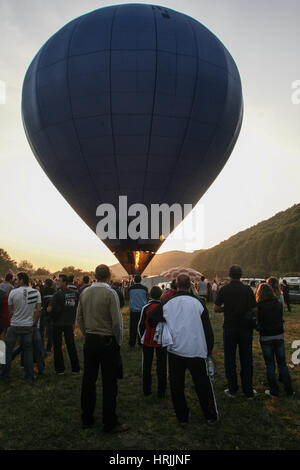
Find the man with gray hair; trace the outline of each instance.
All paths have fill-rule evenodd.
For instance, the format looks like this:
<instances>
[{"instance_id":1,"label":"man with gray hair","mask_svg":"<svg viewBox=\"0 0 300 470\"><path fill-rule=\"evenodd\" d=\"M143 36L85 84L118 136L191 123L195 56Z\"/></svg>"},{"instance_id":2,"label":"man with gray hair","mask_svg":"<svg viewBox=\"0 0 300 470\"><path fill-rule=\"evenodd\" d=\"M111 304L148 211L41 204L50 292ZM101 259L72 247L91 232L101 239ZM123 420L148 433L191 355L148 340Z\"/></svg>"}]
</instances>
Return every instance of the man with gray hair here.
<instances>
[{"instance_id":1,"label":"man with gray hair","mask_svg":"<svg viewBox=\"0 0 300 470\"><path fill-rule=\"evenodd\" d=\"M84 428L94 426L94 413L96 402L96 384L101 364L103 399L102 397L103 410L102 419L104 432L122 432L129 428L125 425L120 425L116 413L117 383L120 360L120 346L122 342L122 320L118 295L110 285L111 273L109 267L103 264L98 266L95 271L96 282L84 289L80 296L77 311L77 324L85 337L84 354L84 371L81 394L82 424Z\"/></svg>"},{"instance_id":2,"label":"man with gray hair","mask_svg":"<svg viewBox=\"0 0 300 470\"><path fill-rule=\"evenodd\" d=\"M184 393L185 373L187 369L190 371L201 407L208 424L215 424L218 420L218 412L214 394L207 367L207 359L211 354L214 343L214 337L207 309L200 299L189 292L191 284L190 277L184 273L177 277L177 292L170 297L164 304L157 307L149 313L148 322L151 327L155 327L160 322L166 322L172 338L172 344L168 346L169 370L171 395L175 412L179 422L183 426L188 425L189 412Z\"/></svg>"}]
</instances>

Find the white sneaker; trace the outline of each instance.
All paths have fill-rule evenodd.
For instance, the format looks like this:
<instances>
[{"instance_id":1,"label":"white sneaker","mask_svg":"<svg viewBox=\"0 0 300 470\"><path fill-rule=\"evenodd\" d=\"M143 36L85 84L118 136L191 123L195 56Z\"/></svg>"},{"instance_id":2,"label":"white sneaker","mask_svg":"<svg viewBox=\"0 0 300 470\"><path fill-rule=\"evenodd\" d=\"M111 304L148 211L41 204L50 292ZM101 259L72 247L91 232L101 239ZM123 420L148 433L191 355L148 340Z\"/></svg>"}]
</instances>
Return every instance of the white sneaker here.
<instances>
[{"instance_id":1,"label":"white sneaker","mask_svg":"<svg viewBox=\"0 0 300 470\"><path fill-rule=\"evenodd\" d=\"M228 397L232 398L236 398L236 395L235 394L231 394L229 390L230 389L225 389L224 392Z\"/></svg>"},{"instance_id":2,"label":"white sneaker","mask_svg":"<svg viewBox=\"0 0 300 470\"><path fill-rule=\"evenodd\" d=\"M266 389L268 390L265 390L265 394L271 398L277 399L279 397L277 396L276 396L272 394L271 394L270 390Z\"/></svg>"}]
</instances>

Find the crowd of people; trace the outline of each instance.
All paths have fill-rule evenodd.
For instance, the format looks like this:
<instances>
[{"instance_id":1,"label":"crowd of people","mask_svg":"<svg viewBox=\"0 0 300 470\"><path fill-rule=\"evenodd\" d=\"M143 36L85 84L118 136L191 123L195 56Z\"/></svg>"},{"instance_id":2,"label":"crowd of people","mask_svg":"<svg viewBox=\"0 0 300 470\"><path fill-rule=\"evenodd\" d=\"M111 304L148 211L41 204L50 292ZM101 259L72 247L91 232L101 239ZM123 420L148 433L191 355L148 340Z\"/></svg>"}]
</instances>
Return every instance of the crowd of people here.
<instances>
[{"instance_id":1,"label":"crowd of people","mask_svg":"<svg viewBox=\"0 0 300 470\"><path fill-rule=\"evenodd\" d=\"M141 277L137 274L130 285L112 281L109 266L99 265L95 271L95 279L91 282L88 276L84 276L81 282L75 281L72 275L60 274L58 278L30 282L29 276L23 271L15 276L9 272L0 284L0 332L5 340L5 362L0 369L0 378L3 383L10 379L11 363L20 353L26 381L31 382L35 381L34 366L36 362L38 375L44 375L44 358L53 350L55 374L62 375L66 372L62 344L64 339L73 374L81 374L80 360L75 342L75 326L79 328L84 336L83 373L81 392L81 420L84 428L93 426L96 400L96 385L100 366L102 379L102 409L103 431L108 432L119 432L128 430L128 425L119 423L116 412L118 381L123 375L121 348L123 337L123 323L121 309L125 303L124 297L129 299L129 347L131 351L137 350L137 345L142 349L142 389L145 396L152 395L152 363L156 355L157 395L161 400L166 396L168 374L174 411L181 426L187 426L189 419L189 410L185 395L185 376L187 369L191 374L201 409L208 424L212 425L219 421L219 413L213 388L211 368L214 344L214 335L207 306L208 301L213 300L215 314L223 313L224 362L227 387L224 391L229 398L235 398L239 387L237 374L236 359L237 347L239 351L241 386L245 397L250 400L256 399L257 393L253 386L253 362L252 351L253 331L258 329L269 387L264 393L272 398L279 398L279 388L276 373L276 363L287 397L295 396L285 356L283 311L287 302L287 291L274 276L257 285L246 285L241 281L242 273L240 266L234 264L229 271L229 279L219 284L215 280L209 284L203 275L198 285L193 284L188 274L180 274L166 290L154 285L150 291L141 283Z\"/></svg>"}]
</instances>

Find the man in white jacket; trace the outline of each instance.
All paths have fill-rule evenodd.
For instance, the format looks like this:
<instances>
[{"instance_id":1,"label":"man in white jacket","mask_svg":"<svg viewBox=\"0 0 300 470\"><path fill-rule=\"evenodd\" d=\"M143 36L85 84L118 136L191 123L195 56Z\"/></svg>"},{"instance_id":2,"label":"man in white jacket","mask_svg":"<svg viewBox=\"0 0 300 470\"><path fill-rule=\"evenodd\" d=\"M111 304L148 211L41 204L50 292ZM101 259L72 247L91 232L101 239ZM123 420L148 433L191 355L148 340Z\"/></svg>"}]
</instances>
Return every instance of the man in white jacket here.
<instances>
[{"instance_id":1,"label":"man in white jacket","mask_svg":"<svg viewBox=\"0 0 300 470\"><path fill-rule=\"evenodd\" d=\"M171 394L175 413L181 425L188 425L189 411L185 398L184 389L185 373L186 369L190 371L201 407L208 424L215 424L218 420L218 412L212 385L207 370L207 359L211 354L214 343L214 337L207 309L198 298L189 292L191 282L189 276L183 274L177 277L177 292L162 305L160 305L150 312L148 319L149 326L155 327L160 322L166 322L167 326L172 338L172 344L168 346L169 370Z\"/></svg>"}]
</instances>

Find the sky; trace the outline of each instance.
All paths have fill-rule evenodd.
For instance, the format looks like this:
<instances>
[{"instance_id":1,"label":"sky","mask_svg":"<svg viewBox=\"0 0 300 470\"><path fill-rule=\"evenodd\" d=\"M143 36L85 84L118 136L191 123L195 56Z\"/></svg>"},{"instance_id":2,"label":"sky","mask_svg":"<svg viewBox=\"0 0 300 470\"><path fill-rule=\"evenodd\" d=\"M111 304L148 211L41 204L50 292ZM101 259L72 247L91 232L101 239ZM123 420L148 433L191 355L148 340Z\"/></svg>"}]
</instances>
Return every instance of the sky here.
<instances>
[{"instance_id":1,"label":"sky","mask_svg":"<svg viewBox=\"0 0 300 470\"><path fill-rule=\"evenodd\" d=\"M238 141L226 165L194 210L201 222L201 229L189 240L176 237L176 231L166 240L159 252L177 249L189 251L214 246L232 235L300 202L300 132L300 105L292 99L293 83L300 79L300 31L299 26L300 4L298 0L166 0L156 3L188 14L207 26L225 45L235 60L241 76L244 100L244 121ZM113 264L118 261L65 201L38 164L26 140L21 119L21 89L26 70L35 54L48 38L69 21L94 9L115 4L107 1L83 0L0 0L0 189L1 210L0 245L16 260L29 259L36 267L45 266L54 271L70 264L83 269L93 269L99 263ZM118 0L114 3L138 3ZM5 101L1 93L5 86ZM139 3L153 3L140 0Z\"/></svg>"}]
</instances>

